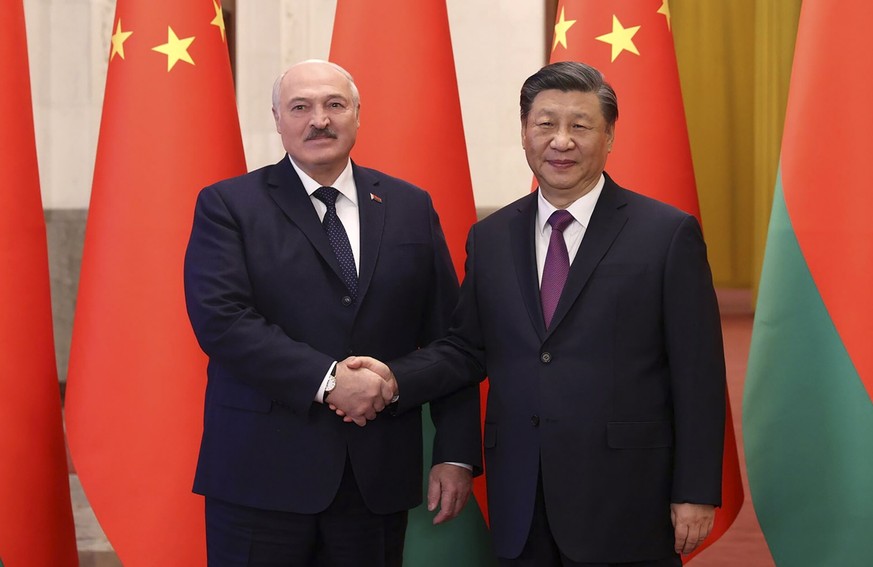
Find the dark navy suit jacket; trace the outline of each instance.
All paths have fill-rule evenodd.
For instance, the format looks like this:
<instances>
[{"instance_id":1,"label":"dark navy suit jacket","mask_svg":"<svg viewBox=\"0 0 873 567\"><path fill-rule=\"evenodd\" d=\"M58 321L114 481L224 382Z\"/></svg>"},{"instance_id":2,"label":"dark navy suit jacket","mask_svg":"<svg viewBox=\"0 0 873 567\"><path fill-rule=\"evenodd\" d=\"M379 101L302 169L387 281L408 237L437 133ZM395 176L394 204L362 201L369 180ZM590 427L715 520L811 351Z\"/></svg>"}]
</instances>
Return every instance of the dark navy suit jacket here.
<instances>
[{"instance_id":1,"label":"dark navy suit jacket","mask_svg":"<svg viewBox=\"0 0 873 567\"><path fill-rule=\"evenodd\" d=\"M422 496L422 435L420 406L397 416L386 411L362 428L347 423L313 399L331 363L357 353L391 360L443 335L457 299L458 283L429 194L403 181L353 164L360 215L360 261L358 301L351 301L343 283L339 265L310 199L287 157L278 163L206 188L199 195L185 263L185 290L190 319L200 345L209 358L203 434L194 487L197 493L256 508L306 513L319 513L330 504L338 488L348 454L365 503L375 513L389 513L416 507ZM434 462L455 461L481 466L478 393L474 386L431 404L435 425Z\"/></svg>"},{"instance_id":2,"label":"dark navy suit jacket","mask_svg":"<svg viewBox=\"0 0 873 567\"><path fill-rule=\"evenodd\" d=\"M540 468L551 530L562 551L576 562L628 562L666 558L673 552L670 502L720 504L725 401L725 372L719 314L701 232L695 218L667 205L619 187L608 177L570 271L550 329L545 328L540 301L534 242L537 194L528 195L473 226L468 237L466 274L449 338L392 364L405 404L414 404L439 382L447 392L473 377L489 376L490 384L485 423L484 444L492 534L499 557L518 557L528 536Z\"/></svg>"}]
</instances>

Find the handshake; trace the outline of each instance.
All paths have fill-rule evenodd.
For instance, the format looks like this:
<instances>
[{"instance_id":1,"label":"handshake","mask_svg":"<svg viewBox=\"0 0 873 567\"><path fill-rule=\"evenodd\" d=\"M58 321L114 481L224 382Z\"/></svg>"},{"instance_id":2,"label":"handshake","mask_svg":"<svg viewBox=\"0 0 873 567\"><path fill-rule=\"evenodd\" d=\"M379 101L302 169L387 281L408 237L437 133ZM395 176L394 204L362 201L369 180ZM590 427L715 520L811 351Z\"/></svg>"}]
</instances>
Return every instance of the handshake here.
<instances>
[{"instance_id":1,"label":"handshake","mask_svg":"<svg viewBox=\"0 0 873 567\"><path fill-rule=\"evenodd\" d=\"M398 393L397 383L393 374L386 364L369 357L356 357L352 356L336 364L336 385L329 395L328 406L347 422L352 422L362 427L366 425L367 421L375 419L376 415L397 399Z\"/></svg>"}]
</instances>

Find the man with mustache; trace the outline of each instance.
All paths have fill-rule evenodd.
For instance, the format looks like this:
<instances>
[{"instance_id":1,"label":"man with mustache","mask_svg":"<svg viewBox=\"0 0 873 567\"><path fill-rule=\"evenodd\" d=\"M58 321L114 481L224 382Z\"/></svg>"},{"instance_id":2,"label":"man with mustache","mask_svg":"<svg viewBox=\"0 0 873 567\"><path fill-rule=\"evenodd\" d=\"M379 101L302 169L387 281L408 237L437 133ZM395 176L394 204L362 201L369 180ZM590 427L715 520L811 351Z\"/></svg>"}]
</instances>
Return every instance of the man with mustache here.
<instances>
[{"instance_id":1,"label":"man with mustache","mask_svg":"<svg viewBox=\"0 0 873 567\"><path fill-rule=\"evenodd\" d=\"M392 360L444 335L458 292L458 282L429 194L403 181L353 163L349 158L359 125L360 97L351 76L336 64L308 60L291 67L274 83L273 115L287 155L277 163L206 188L199 194L185 264L185 287L189 315L198 341L209 358L204 428L194 490L206 497L207 550L209 566L401 566L408 510L421 502L422 438L420 406L401 415L382 410L398 400L396 384L368 370L350 370L344 359L358 353ZM478 389L472 386L431 404L436 431L428 504L439 505L438 523L457 516L469 496L472 474L481 470ZM346 425L327 405L333 405L361 427Z\"/></svg>"}]
</instances>

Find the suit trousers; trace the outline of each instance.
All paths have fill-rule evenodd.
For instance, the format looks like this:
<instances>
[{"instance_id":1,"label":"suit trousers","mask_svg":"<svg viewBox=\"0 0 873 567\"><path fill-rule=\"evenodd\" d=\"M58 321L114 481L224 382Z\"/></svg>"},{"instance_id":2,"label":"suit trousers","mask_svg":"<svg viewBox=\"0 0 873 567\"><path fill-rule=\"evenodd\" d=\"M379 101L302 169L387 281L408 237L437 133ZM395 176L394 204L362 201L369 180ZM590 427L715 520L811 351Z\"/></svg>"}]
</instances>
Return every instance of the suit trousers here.
<instances>
[{"instance_id":1,"label":"suit trousers","mask_svg":"<svg viewBox=\"0 0 873 567\"><path fill-rule=\"evenodd\" d=\"M682 562L678 555L657 560L625 563L586 563L573 561L561 552L552 535L546 511L542 481L542 475L540 471L537 486L537 491L530 533L524 548L518 557L513 559L499 558L497 563L502 567L682 567Z\"/></svg>"},{"instance_id":2,"label":"suit trousers","mask_svg":"<svg viewBox=\"0 0 873 567\"><path fill-rule=\"evenodd\" d=\"M257 509L206 497L206 530L208 567L358 567L364 565L376 567L401 567L408 511L384 515L371 513L363 502L348 457L341 483L334 500L326 510L317 514L298 514L289 512Z\"/></svg>"}]
</instances>

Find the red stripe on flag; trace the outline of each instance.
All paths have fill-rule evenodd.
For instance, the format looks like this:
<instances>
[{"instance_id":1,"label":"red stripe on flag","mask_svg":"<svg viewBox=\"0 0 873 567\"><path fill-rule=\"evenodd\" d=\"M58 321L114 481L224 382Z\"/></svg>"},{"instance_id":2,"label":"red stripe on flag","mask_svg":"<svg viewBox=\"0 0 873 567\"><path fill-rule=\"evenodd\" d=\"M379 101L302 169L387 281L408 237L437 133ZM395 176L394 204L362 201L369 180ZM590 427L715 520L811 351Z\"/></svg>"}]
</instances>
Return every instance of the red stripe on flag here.
<instances>
[{"instance_id":1,"label":"red stripe on flag","mask_svg":"<svg viewBox=\"0 0 873 567\"><path fill-rule=\"evenodd\" d=\"M873 333L873 222L873 192L870 188L869 160L873 145L869 132L873 122L873 76L870 72L867 25L873 18L873 4L866 0L849 0L842 2L807 2L802 7L787 109L781 161L785 201L794 231L819 292L868 394L873 401L873 350L869 347ZM841 86L835 103L826 102L822 92L823 80Z\"/></svg>"}]
</instances>

